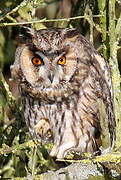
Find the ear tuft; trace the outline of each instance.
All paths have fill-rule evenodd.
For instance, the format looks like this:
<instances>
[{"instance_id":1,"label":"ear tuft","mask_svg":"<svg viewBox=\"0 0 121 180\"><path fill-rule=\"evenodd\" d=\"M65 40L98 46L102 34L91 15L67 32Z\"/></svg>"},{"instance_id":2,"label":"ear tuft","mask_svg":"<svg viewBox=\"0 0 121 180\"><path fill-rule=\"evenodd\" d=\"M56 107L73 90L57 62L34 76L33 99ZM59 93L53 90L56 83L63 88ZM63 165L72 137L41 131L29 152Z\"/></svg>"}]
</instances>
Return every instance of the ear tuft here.
<instances>
[{"instance_id":1,"label":"ear tuft","mask_svg":"<svg viewBox=\"0 0 121 180\"><path fill-rule=\"evenodd\" d=\"M19 42L20 43L24 43L31 42L35 35L35 33L34 29L28 28L30 27L22 26L20 30L20 33L18 38Z\"/></svg>"},{"instance_id":2,"label":"ear tuft","mask_svg":"<svg viewBox=\"0 0 121 180\"><path fill-rule=\"evenodd\" d=\"M74 28L70 29L71 28L66 28L65 30L64 28L64 32L63 30L65 38L71 38L78 35L79 34L80 34L78 30Z\"/></svg>"}]
</instances>

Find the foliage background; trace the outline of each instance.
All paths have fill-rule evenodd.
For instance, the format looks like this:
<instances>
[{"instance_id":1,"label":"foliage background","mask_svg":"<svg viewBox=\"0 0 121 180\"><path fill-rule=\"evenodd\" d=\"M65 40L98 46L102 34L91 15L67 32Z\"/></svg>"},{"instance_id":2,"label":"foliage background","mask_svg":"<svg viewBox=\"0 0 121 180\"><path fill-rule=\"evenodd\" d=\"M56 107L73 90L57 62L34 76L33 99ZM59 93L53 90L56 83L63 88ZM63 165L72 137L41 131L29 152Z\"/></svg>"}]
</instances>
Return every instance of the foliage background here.
<instances>
[{"instance_id":1,"label":"foliage background","mask_svg":"<svg viewBox=\"0 0 121 180\"><path fill-rule=\"evenodd\" d=\"M63 28L68 27L74 27L80 30L81 33L94 44L94 46L103 57L108 61L111 66L113 86L114 90L114 101L116 121L116 135L115 150L119 149L121 145L121 138L120 134L121 130L121 94L120 85L121 81L120 77L121 67L121 0L72 0L33 0L1 0L0 3L0 69L1 73L0 78L0 174L1 178L26 177L33 177L38 174L45 172L50 169L54 170L59 168L59 164L49 157L46 147L39 145L37 141L32 141L27 129L24 121L20 104L19 95L15 83L9 80L10 76L10 65L13 64L15 51L17 44L17 36L22 25L26 25L38 29L53 27L59 27ZM51 148L48 144L47 149ZM17 100L13 97L15 96Z\"/></svg>"}]
</instances>

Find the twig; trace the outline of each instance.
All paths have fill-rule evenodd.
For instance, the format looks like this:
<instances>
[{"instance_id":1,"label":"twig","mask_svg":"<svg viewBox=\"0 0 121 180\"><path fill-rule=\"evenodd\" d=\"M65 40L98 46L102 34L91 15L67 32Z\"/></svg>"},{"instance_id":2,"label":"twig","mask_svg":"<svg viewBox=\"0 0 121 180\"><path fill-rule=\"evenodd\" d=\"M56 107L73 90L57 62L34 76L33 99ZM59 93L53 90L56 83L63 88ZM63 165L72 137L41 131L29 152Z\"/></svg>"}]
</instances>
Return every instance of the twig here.
<instances>
[{"instance_id":1,"label":"twig","mask_svg":"<svg viewBox=\"0 0 121 180\"><path fill-rule=\"evenodd\" d=\"M55 19L47 19L43 18L45 19L31 21L25 22L10 23L2 22L4 23L0 23L0 27L7 26L12 26L23 25L27 24L42 23L57 22L68 21L66 22L73 20L85 18L85 16L78 16L69 18ZM101 17L104 15L100 14L98 15L94 15L91 17L98 18L96 17Z\"/></svg>"},{"instance_id":2,"label":"twig","mask_svg":"<svg viewBox=\"0 0 121 180\"><path fill-rule=\"evenodd\" d=\"M6 95L8 102L9 105L14 105L15 107L15 99L12 94L7 83L4 78L2 72L0 72L0 81L2 82L5 92L6 90Z\"/></svg>"},{"instance_id":3,"label":"twig","mask_svg":"<svg viewBox=\"0 0 121 180\"><path fill-rule=\"evenodd\" d=\"M117 50L120 49L121 49L121 46L119 46L118 45Z\"/></svg>"}]
</instances>

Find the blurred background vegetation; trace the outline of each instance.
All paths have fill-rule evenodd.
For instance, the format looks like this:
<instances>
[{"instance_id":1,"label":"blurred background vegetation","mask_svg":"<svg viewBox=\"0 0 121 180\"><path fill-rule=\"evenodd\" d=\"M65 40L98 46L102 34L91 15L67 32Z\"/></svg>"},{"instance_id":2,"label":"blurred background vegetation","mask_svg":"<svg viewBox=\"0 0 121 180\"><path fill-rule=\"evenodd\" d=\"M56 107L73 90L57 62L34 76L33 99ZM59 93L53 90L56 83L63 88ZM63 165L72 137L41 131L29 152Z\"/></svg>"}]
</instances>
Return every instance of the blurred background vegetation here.
<instances>
[{"instance_id":1,"label":"blurred background vegetation","mask_svg":"<svg viewBox=\"0 0 121 180\"><path fill-rule=\"evenodd\" d=\"M116 121L117 126L116 129L116 139L115 148L119 149L121 145L121 94L120 85L121 81L120 77L121 67L121 0L1 0L0 3L0 74L0 145L0 178L26 177L30 177L45 172L50 169L53 170L60 168L53 160L49 158L46 148L31 140L23 118L18 91L15 83L9 80L10 76L10 65L13 64L15 51L17 44L17 38L21 26L26 25L34 28L38 30L39 29L55 27L64 28L68 27L70 28L74 27L79 29L80 33L93 43L94 46L103 57L108 61L111 66L113 86L114 90L114 101ZM13 97L17 97L17 100Z\"/></svg>"}]
</instances>

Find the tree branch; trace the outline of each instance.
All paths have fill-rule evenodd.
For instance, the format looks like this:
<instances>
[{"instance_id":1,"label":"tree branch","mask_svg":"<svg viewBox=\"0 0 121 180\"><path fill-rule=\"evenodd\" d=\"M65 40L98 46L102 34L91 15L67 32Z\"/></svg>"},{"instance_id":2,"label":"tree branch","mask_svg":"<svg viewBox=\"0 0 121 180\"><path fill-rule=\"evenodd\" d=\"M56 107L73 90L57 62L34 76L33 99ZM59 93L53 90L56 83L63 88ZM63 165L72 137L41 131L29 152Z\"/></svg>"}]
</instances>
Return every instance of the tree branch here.
<instances>
[{"instance_id":1,"label":"tree branch","mask_svg":"<svg viewBox=\"0 0 121 180\"><path fill-rule=\"evenodd\" d=\"M7 22L0 23L0 27L7 26L11 26L24 25L28 24L41 23L57 22L67 21L68 22L72 20L75 20L85 18L85 16L78 16L69 18L55 19L47 19L43 18L45 19L31 21L25 22L17 22L13 23L15 22L11 23L5 23ZM94 15L91 17L98 18L96 17L101 17L104 15L100 14L98 15Z\"/></svg>"}]
</instances>

